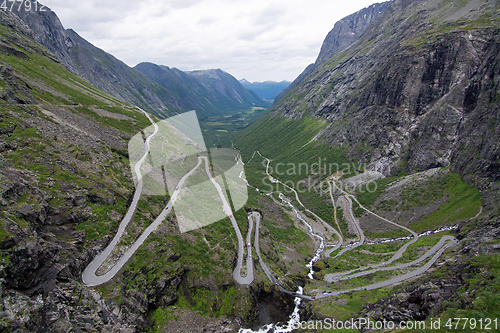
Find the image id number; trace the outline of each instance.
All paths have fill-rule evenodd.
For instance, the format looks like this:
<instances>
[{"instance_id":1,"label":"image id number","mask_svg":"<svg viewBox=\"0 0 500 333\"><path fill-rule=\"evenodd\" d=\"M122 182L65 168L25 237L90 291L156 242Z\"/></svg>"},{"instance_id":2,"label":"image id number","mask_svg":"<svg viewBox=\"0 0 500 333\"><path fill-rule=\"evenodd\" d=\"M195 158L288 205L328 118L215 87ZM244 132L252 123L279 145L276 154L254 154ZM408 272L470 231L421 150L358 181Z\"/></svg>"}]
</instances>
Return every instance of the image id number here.
<instances>
[{"instance_id":1,"label":"image id number","mask_svg":"<svg viewBox=\"0 0 500 333\"><path fill-rule=\"evenodd\" d=\"M493 319L489 318L484 318L479 319L471 318L451 318L445 323L444 327L450 329L454 330L459 329L465 330L469 329L474 330L474 329L487 330L498 330L498 318Z\"/></svg>"},{"instance_id":2,"label":"image id number","mask_svg":"<svg viewBox=\"0 0 500 333\"><path fill-rule=\"evenodd\" d=\"M0 8L4 11L23 11L21 10L28 11L33 11L31 10L43 12L47 11L47 9L46 5L38 3L37 1L27 0L0 0L1 2Z\"/></svg>"}]
</instances>

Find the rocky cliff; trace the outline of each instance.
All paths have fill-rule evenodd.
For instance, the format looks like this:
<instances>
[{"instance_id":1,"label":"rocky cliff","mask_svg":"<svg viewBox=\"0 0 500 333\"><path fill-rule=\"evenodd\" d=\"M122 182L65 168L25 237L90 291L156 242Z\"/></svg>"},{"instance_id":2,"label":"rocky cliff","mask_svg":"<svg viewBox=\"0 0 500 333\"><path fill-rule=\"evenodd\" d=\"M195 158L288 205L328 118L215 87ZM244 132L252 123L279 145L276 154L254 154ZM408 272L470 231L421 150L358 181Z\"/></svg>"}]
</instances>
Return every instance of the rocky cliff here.
<instances>
[{"instance_id":1,"label":"rocky cliff","mask_svg":"<svg viewBox=\"0 0 500 333\"><path fill-rule=\"evenodd\" d=\"M275 98L275 102L277 102L298 85L311 73L318 67L346 48L359 38L367 27L382 13L384 12L391 2L391 1L381 3L377 3L370 6L348 16L336 22L333 29L329 32L323 43L319 54L314 64L309 65L292 83Z\"/></svg>"},{"instance_id":2,"label":"rocky cliff","mask_svg":"<svg viewBox=\"0 0 500 333\"><path fill-rule=\"evenodd\" d=\"M368 26L374 21L388 8L392 1L388 1L386 2L374 4L348 16L336 22L332 30L327 35L323 43L319 54L314 64L316 67L321 65L345 49L355 41L359 39Z\"/></svg>"},{"instance_id":3,"label":"rocky cliff","mask_svg":"<svg viewBox=\"0 0 500 333\"><path fill-rule=\"evenodd\" d=\"M394 1L364 32L358 40L348 48L318 66L286 97L275 105L273 112L295 119L308 115L329 121L317 139L334 147L344 147L350 160L362 161L386 175L425 170L433 167L450 165L464 177L489 190L487 195L490 204L498 203L498 182L500 178L499 150L500 124L498 120L499 110L499 26L498 3L485 1L464 1L459 4L445 1Z\"/></svg>"}]
</instances>

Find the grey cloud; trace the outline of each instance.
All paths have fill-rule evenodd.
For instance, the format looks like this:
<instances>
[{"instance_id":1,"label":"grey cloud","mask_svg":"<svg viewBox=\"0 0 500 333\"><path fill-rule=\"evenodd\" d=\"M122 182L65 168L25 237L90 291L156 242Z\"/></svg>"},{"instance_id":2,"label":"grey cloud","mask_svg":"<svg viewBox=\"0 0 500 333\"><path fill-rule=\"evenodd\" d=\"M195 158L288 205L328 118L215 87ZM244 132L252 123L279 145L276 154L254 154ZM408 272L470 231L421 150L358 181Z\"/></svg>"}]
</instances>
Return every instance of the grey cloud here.
<instances>
[{"instance_id":1,"label":"grey cloud","mask_svg":"<svg viewBox=\"0 0 500 333\"><path fill-rule=\"evenodd\" d=\"M370 0L351 0L348 4L350 12L345 12L345 2L338 0L314 0L314 6L304 0L216 0L85 0L52 0L54 9L66 28L73 28L90 42L119 58L131 66L143 61L148 61L185 70L215 68L221 68L237 77L256 81L294 79L310 63L314 62L321 46L322 41L338 19L353 12L356 6L360 8L369 4Z\"/></svg>"},{"instance_id":2,"label":"grey cloud","mask_svg":"<svg viewBox=\"0 0 500 333\"><path fill-rule=\"evenodd\" d=\"M256 15L252 17L252 21L253 25L260 26L272 26L276 24L285 13L286 9L279 5L268 5L267 7L256 12Z\"/></svg>"},{"instance_id":3,"label":"grey cloud","mask_svg":"<svg viewBox=\"0 0 500 333\"><path fill-rule=\"evenodd\" d=\"M217 18L210 16L204 16L206 17L202 17L198 20L197 25L204 26L212 25L213 24L217 22Z\"/></svg>"},{"instance_id":4,"label":"grey cloud","mask_svg":"<svg viewBox=\"0 0 500 333\"><path fill-rule=\"evenodd\" d=\"M188 8L204 2L207 0L169 0L167 2L171 8L175 9L179 9Z\"/></svg>"}]
</instances>

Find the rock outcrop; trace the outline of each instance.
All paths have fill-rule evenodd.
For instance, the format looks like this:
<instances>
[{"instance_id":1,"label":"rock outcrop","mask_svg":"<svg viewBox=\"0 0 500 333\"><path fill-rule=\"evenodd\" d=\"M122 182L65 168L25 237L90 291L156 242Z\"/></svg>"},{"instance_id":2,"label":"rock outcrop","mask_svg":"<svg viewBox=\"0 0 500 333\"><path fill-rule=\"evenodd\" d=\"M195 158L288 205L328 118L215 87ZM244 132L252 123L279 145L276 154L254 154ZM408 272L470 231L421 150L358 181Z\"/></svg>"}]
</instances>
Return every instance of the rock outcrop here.
<instances>
[{"instance_id":1,"label":"rock outcrop","mask_svg":"<svg viewBox=\"0 0 500 333\"><path fill-rule=\"evenodd\" d=\"M277 102L296 87L309 75L316 69L360 38L365 29L379 16L387 9L391 1L381 3L377 3L365 8L342 19L335 23L334 27L328 34L323 43L319 54L314 64L310 64L294 81L275 98L275 103Z\"/></svg>"},{"instance_id":2,"label":"rock outcrop","mask_svg":"<svg viewBox=\"0 0 500 333\"><path fill-rule=\"evenodd\" d=\"M322 130L318 140L336 147L343 147L350 160L361 161L386 175L394 175L404 171L410 173L440 166L451 166L467 180L497 193L488 202L498 202L498 183L500 179L499 148L500 127L499 84L497 78L500 65L498 36L500 27L497 3L481 1L462 6L440 1L394 1L363 33L359 39L334 57L323 56L321 65L314 68L287 97L275 104L273 112L295 120L307 114L318 119L326 119L330 124Z\"/></svg>"}]
</instances>

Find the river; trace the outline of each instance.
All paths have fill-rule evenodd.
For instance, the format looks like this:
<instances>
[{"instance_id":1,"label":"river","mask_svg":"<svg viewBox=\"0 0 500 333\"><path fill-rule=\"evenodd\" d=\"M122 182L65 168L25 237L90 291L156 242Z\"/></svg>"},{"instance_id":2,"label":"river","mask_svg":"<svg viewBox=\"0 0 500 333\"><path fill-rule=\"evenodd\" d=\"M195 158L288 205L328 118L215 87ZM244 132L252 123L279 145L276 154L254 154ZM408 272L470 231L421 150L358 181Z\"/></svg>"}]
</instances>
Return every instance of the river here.
<instances>
[{"instance_id":1,"label":"river","mask_svg":"<svg viewBox=\"0 0 500 333\"><path fill-rule=\"evenodd\" d=\"M288 333L294 330L300 322L300 306L302 299L299 297L295 297L294 302L295 307L289 318L288 322L285 324L269 324L255 330L241 327L238 333L266 333L270 332L279 333ZM300 213L292 203L287 200L282 193L279 193L279 198L295 212L297 218L305 224L308 228L309 233L320 241L320 245L314 253L312 259L305 265L309 269L308 278L313 279L314 272L313 265L321 258L321 254L325 248L324 238L314 233L312 226L304 219ZM296 293L302 295L303 293L303 287L298 286ZM247 186L251 186L246 180ZM259 188L255 189L260 193Z\"/></svg>"}]
</instances>

